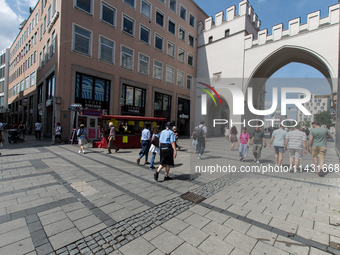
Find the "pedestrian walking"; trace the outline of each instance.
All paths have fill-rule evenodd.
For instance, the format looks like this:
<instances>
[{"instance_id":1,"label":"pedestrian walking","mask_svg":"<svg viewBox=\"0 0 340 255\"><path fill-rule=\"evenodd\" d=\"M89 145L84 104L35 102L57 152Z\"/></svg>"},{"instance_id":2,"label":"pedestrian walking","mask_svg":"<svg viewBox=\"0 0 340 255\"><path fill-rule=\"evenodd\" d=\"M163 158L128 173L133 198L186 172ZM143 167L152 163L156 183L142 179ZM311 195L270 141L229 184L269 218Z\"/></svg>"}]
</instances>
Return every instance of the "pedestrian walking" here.
<instances>
[{"instance_id":1,"label":"pedestrian walking","mask_svg":"<svg viewBox=\"0 0 340 255\"><path fill-rule=\"evenodd\" d=\"M156 169L156 167L154 167L154 162L156 154L160 154L159 145L159 141L160 133L159 135L160 130L160 126L156 126L156 127L153 131L153 133L151 141L151 145L149 151L150 153L151 151L152 155L150 163L150 169Z\"/></svg>"},{"instance_id":2,"label":"pedestrian walking","mask_svg":"<svg viewBox=\"0 0 340 255\"><path fill-rule=\"evenodd\" d=\"M110 122L109 125L110 129L109 138L108 146L108 150L107 154L111 154L111 148L115 149L115 152L118 152L119 150L114 144L113 142L115 141L115 128L112 122Z\"/></svg>"},{"instance_id":3,"label":"pedestrian walking","mask_svg":"<svg viewBox=\"0 0 340 255\"><path fill-rule=\"evenodd\" d=\"M207 128L205 125L205 121L201 119L200 124L197 128L195 132L197 136L198 146L198 159L202 159L201 158L204 152L206 144L207 138Z\"/></svg>"},{"instance_id":4,"label":"pedestrian walking","mask_svg":"<svg viewBox=\"0 0 340 255\"><path fill-rule=\"evenodd\" d=\"M248 153L248 149L250 146L250 140L249 133L247 133L247 129L245 127L243 128L242 129L242 133L240 134L238 146L239 148L239 153L240 161L246 162L245 161L245 160L247 157Z\"/></svg>"},{"instance_id":5,"label":"pedestrian walking","mask_svg":"<svg viewBox=\"0 0 340 255\"><path fill-rule=\"evenodd\" d=\"M299 165L299 161L303 156L303 151L306 156L307 152L307 137L305 133L301 131L300 130L300 125L296 125L293 131L288 132L286 136L284 148L286 152L288 147L288 149L290 158L290 166L289 170L292 171L294 170L294 174L298 172Z\"/></svg>"},{"instance_id":6,"label":"pedestrian walking","mask_svg":"<svg viewBox=\"0 0 340 255\"><path fill-rule=\"evenodd\" d=\"M57 137L61 142L61 144L64 144L64 142L62 138L61 137L62 132L62 128L59 122L58 121L56 129L54 133L54 142L51 143L53 144L57 143L56 142Z\"/></svg>"},{"instance_id":7,"label":"pedestrian walking","mask_svg":"<svg viewBox=\"0 0 340 255\"><path fill-rule=\"evenodd\" d=\"M263 130L262 131L260 127L256 127L254 132L253 133L252 141L254 160L255 162L260 163L261 156L261 152L263 147L266 147L266 142Z\"/></svg>"},{"instance_id":8,"label":"pedestrian walking","mask_svg":"<svg viewBox=\"0 0 340 255\"><path fill-rule=\"evenodd\" d=\"M80 153L86 154L84 153L86 153L84 149L85 139L87 139L87 131L83 128L85 127L84 124L81 124L80 127L77 132L78 142L78 143L80 146L79 154Z\"/></svg>"},{"instance_id":9,"label":"pedestrian walking","mask_svg":"<svg viewBox=\"0 0 340 255\"><path fill-rule=\"evenodd\" d=\"M280 125L279 129L275 130L272 134L272 136L270 142L269 148L272 148L272 144L274 146L275 156L275 160L276 164L275 167L280 167L282 163L284 151L284 145L287 133L284 129L284 125Z\"/></svg>"},{"instance_id":10,"label":"pedestrian walking","mask_svg":"<svg viewBox=\"0 0 340 255\"><path fill-rule=\"evenodd\" d=\"M178 150L182 149L181 148L177 143L179 136L177 128L174 126L173 129L172 129L175 135L175 139L176 139L175 143L177 151Z\"/></svg>"},{"instance_id":11,"label":"pedestrian walking","mask_svg":"<svg viewBox=\"0 0 340 255\"><path fill-rule=\"evenodd\" d=\"M160 165L157 170L154 174L154 178L157 182L158 181L159 173L164 167L166 168L165 173L164 181L170 180L172 179L169 175L170 167L175 165L174 164L174 158L176 158L177 152L176 153L175 140L175 136L172 130L171 129L172 125L171 121L166 124L166 129L161 132L159 140L160 144Z\"/></svg>"},{"instance_id":12,"label":"pedestrian walking","mask_svg":"<svg viewBox=\"0 0 340 255\"><path fill-rule=\"evenodd\" d=\"M140 163L140 159L144 156L145 156L145 164L151 164L146 160L148 159L148 155L150 146L151 134L150 129L150 125L148 124L146 124L142 132L141 136L141 140L142 148L139 153L139 158L136 160L138 165Z\"/></svg>"},{"instance_id":13,"label":"pedestrian walking","mask_svg":"<svg viewBox=\"0 0 340 255\"><path fill-rule=\"evenodd\" d=\"M20 131L20 136L21 138L21 134L22 136L25 141L25 134L26 128L22 121L21 120L18 126L18 130Z\"/></svg>"},{"instance_id":14,"label":"pedestrian walking","mask_svg":"<svg viewBox=\"0 0 340 255\"><path fill-rule=\"evenodd\" d=\"M230 142L232 143L231 145L231 149L233 152L235 144L238 141L237 136L238 132L236 128L236 126L234 126L231 128L230 135Z\"/></svg>"},{"instance_id":15,"label":"pedestrian walking","mask_svg":"<svg viewBox=\"0 0 340 255\"><path fill-rule=\"evenodd\" d=\"M40 121L38 120L35 124L35 135L36 141L39 137L39 141L41 138L41 133L42 125Z\"/></svg>"},{"instance_id":16,"label":"pedestrian walking","mask_svg":"<svg viewBox=\"0 0 340 255\"><path fill-rule=\"evenodd\" d=\"M312 154L316 173L319 173L321 169L324 169L325 160L325 156L327 151L327 139L331 139L333 138L328 129L321 127L318 121L312 122L312 124L313 129L310 131L309 138L309 152ZM318 165L318 158L320 161L320 165Z\"/></svg>"},{"instance_id":17,"label":"pedestrian walking","mask_svg":"<svg viewBox=\"0 0 340 255\"><path fill-rule=\"evenodd\" d=\"M198 144L196 131L198 127L195 127L195 128L192 134L191 138L193 139L192 142L192 146L195 150L194 154L197 154L198 148Z\"/></svg>"},{"instance_id":18,"label":"pedestrian walking","mask_svg":"<svg viewBox=\"0 0 340 255\"><path fill-rule=\"evenodd\" d=\"M1 126L0 131L0 147L4 146L3 145L4 140L3 135L2 123L0 121ZM1 151L0 153L0 157L2 155Z\"/></svg>"},{"instance_id":19,"label":"pedestrian walking","mask_svg":"<svg viewBox=\"0 0 340 255\"><path fill-rule=\"evenodd\" d=\"M230 138L230 130L228 125L227 124L224 131L226 132L224 132L225 136L225 142L229 142Z\"/></svg>"}]
</instances>

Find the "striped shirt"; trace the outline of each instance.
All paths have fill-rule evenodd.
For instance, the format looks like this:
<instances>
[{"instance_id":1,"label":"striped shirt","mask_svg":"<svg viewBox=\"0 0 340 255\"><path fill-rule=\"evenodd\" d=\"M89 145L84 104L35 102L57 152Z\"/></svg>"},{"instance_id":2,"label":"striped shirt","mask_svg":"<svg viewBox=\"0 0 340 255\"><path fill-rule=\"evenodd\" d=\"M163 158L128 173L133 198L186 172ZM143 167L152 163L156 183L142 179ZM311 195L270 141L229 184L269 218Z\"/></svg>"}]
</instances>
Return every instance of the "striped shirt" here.
<instances>
[{"instance_id":1,"label":"striped shirt","mask_svg":"<svg viewBox=\"0 0 340 255\"><path fill-rule=\"evenodd\" d=\"M286 139L290 140L288 142L287 148L296 149L303 149L303 141L307 141L307 137L305 133L301 131L297 130L293 130L293 131L287 133L286 138Z\"/></svg>"}]
</instances>

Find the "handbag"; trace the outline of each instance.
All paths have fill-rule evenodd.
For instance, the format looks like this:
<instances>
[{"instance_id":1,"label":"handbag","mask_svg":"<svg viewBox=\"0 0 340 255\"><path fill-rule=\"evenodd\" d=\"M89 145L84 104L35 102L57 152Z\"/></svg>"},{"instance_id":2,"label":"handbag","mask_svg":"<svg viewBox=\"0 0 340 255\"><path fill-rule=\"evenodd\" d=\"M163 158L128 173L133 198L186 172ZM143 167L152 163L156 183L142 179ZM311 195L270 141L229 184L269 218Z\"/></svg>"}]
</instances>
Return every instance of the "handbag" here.
<instances>
[{"instance_id":1,"label":"handbag","mask_svg":"<svg viewBox=\"0 0 340 255\"><path fill-rule=\"evenodd\" d=\"M155 136L153 136L151 142L151 144L158 148L159 148L159 137Z\"/></svg>"}]
</instances>

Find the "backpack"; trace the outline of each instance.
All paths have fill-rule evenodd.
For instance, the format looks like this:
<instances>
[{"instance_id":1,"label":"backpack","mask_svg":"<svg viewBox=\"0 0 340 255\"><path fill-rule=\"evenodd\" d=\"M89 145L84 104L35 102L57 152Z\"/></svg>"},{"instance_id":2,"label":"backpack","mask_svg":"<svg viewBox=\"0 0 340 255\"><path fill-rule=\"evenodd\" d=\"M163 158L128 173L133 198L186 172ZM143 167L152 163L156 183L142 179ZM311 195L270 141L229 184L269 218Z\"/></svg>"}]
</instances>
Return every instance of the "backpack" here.
<instances>
[{"instance_id":1,"label":"backpack","mask_svg":"<svg viewBox=\"0 0 340 255\"><path fill-rule=\"evenodd\" d=\"M198 126L195 132L195 133L198 139L199 138L203 138L204 136L204 134L203 125L199 125L201 126Z\"/></svg>"},{"instance_id":2,"label":"backpack","mask_svg":"<svg viewBox=\"0 0 340 255\"><path fill-rule=\"evenodd\" d=\"M59 132L62 133L62 127L60 125L60 129Z\"/></svg>"}]
</instances>

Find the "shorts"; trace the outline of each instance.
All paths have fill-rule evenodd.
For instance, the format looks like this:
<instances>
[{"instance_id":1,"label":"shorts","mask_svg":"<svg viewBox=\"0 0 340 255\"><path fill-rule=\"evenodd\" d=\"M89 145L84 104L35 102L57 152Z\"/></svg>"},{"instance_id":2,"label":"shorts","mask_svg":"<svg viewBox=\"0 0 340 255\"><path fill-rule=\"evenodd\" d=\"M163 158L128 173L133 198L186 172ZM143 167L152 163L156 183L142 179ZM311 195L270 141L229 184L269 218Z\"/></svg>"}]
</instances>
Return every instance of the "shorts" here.
<instances>
[{"instance_id":1,"label":"shorts","mask_svg":"<svg viewBox=\"0 0 340 255\"><path fill-rule=\"evenodd\" d=\"M284 153L285 151L284 152L284 147L282 146L274 146L274 149L276 153L278 151L280 153Z\"/></svg>"},{"instance_id":2,"label":"shorts","mask_svg":"<svg viewBox=\"0 0 340 255\"><path fill-rule=\"evenodd\" d=\"M57 138L61 140L61 135L55 135L55 139L57 139Z\"/></svg>"},{"instance_id":3,"label":"shorts","mask_svg":"<svg viewBox=\"0 0 340 255\"><path fill-rule=\"evenodd\" d=\"M327 151L327 147L317 146L312 146L312 156L315 157L324 158Z\"/></svg>"},{"instance_id":4,"label":"shorts","mask_svg":"<svg viewBox=\"0 0 340 255\"><path fill-rule=\"evenodd\" d=\"M294 158L297 159L302 159L303 155L303 149L298 149L288 148L289 154L289 156Z\"/></svg>"}]
</instances>

